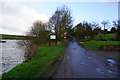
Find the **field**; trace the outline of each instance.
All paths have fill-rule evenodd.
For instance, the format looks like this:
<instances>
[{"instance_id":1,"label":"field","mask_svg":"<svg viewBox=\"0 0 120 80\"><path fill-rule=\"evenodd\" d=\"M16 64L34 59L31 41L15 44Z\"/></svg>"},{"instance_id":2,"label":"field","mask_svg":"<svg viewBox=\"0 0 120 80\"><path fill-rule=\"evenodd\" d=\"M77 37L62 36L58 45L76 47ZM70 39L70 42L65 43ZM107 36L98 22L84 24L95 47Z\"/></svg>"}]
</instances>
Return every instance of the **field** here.
<instances>
[{"instance_id":1,"label":"field","mask_svg":"<svg viewBox=\"0 0 120 80\"><path fill-rule=\"evenodd\" d=\"M1 38L4 39L19 39L24 37L26 36L20 35L12 35L4 34L0 34Z\"/></svg>"},{"instance_id":2,"label":"field","mask_svg":"<svg viewBox=\"0 0 120 80\"><path fill-rule=\"evenodd\" d=\"M120 45L120 42L116 41L98 41L92 40L87 42L81 43L81 44L87 48L90 49L97 50L101 50L102 48L102 46L107 45L113 45L117 46Z\"/></svg>"},{"instance_id":3,"label":"field","mask_svg":"<svg viewBox=\"0 0 120 80\"><path fill-rule=\"evenodd\" d=\"M43 46L38 48L38 50L37 54L31 61L24 63L21 64L17 66L10 71L6 73L5 73L2 75L3 79L6 78L41 78L43 73L49 68L52 63L58 59L58 57L60 57L64 51L65 47L65 46L67 43L67 42L66 40L64 44L60 44L56 46L55 45L51 46Z\"/></svg>"},{"instance_id":4,"label":"field","mask_svg":"<svg viewBox=\"0 0 120 80\"><path fill-rule=\"evenodd\" d=\"M107 40L113 38L111 39L115 39L116 38L116 34L115 33L113 34L103 34L99 35L99 34L95 36L95 39L102 39ZM83 41L90 41L90 37L87 37L84 39L77 40L78 42Z\"/></svg>"},{"instance_id":5,"label":"field","mask_svg":"<svg viewBox=\"0 0 120 80\"><path fill-rule=\"evenodd\" d=\"M5 39L9 40L7 39L14 40L12 39L18 40L31 39L40 38L38 37L34 37L21 35L14 35L4 34L0 34L0 38Z\"/></svg>"},{"instance_id":6,"label":"field","mask_svg":"<svg viewBox=\"0 0 120 80\"><path fill-rule=\"evenodd\" d=\"M85 39L81 40L78 41L83 41L83 42L85 43L80 43L83 45L83 46L89 49L98 50L102 50L102 47L107 45L110 46L118 46L119 45L120 47L120 42L118 41L95 41L100 39L107 40L108 40L112 38L114 40L116 38L116 34L115 33L113 34L103 34L99 35L99 34L95 36L96 40L90 40L89 37ZM85 40L86 41L88 42L84 42Z\"/></svg>"},{"instance_id":7,"label":"field","mask_svg":"<svg viewBox=\"0 0 120 80\"><path fill-rule=\"evenodd\" d=\"M106 35L102 34L100 35L96 35L97 38L104 39L116 38L116 35L114 34L104 34ZM100 36L101 36L101 37L100 38Z\"/></svg>"}]
</instances>

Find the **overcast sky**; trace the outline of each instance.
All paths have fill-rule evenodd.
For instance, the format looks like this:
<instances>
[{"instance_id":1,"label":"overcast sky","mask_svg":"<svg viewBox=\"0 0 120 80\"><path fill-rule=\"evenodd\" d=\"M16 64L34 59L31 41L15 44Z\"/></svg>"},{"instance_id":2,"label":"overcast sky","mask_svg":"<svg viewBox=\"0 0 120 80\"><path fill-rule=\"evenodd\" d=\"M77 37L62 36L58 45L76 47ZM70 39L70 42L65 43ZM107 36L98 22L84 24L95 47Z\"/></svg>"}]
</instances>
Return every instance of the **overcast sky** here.
<instances>
[{"instance_id":1,"label":"overcast sky","mask_svg":"<svg viewBox=\"0 0 120 80\"><path fill-rule=\"evenodd\" d=\"M73 2L73 0L71 0L68 2L63 1L59 2L55 0L52 0L52 2L48 2L47 0L41 1L37 0L37 1L30 0L31 2L26 1L28 0L21 0L16 1L12 0L13 1L5 0L0 1L0 34L10 34L21 35L25 34L25 32L29 31L29 30L34 22L38 20L42 20L43 22L47 22L52 15L55 11L57 7L62 7L60 6L65 5L71 9L71 11L74 21L74 26L79 23L83 21L87 21L90 22L94 21L97 22L101 22L103 20L110 20L111 22L118 19L118 0L114 0L114 3L113 0L109 0L111 2L108 2L108 0L102 0L103 1L97 0L100 2L94 2L94 0L90 0L88 3L88 0L84 0L84 3L83 1L75 0L77 2ZM91 1L93 2L90 2Z\"/></svg>"}]
</instances>

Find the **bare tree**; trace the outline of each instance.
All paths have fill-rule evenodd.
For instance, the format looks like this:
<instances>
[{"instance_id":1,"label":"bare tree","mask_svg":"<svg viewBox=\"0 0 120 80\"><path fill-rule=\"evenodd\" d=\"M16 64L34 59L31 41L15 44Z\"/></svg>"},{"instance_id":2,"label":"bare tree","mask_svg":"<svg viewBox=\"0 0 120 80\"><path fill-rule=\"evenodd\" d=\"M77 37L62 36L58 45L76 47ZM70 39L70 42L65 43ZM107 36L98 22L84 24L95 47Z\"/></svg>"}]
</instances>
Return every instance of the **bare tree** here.
<instances>
[{"instance_id":1,"label":"bare tree","mask_svg":"<svg viewBox=\"0 0 120 80\"><path fill-rule=\"evenodd\" d=\"M120 41L120 18L119 20L113 21L113 25L117 28L116 39L116 40Z\"/></svg>"},{"instance_id":2,"label":"bare tree","mask_svg":"<svg viewBox=\"0 0 120 80\"><path fill-rule=\"evenodd\" d=\"M86 26L86 33L88 37L89 35L91 39L94 39L94 33L92 29L93 27L92 23L87 23L85 24Z\"/></svg>"},{"instance_id":3,"label":"bare tree","mask_svg":"<svg viewBox=\"0 0 120 80\"><path fill-rule=\"evenodd\" d=\"M117 30L118 26L120 26L120 20L115 20L113 21L113 25Z\"/></svg>"},{"instance_id":4,"label":"bare tree","mask_svg":"<svg viewBox=\"0 0 120 80\"><path fill-rule=\"evenodd\" d=\"M112 27L110 31L112 33L116 33L116 31L115 27Z\"/></svg>"},{"instance_id":5,"label":"bare tree","mask_svg":"<svg viewBox=\"0 0 120 80\"><path fill-rule=\"evenodd\" d=\"M104 20L100 23L103 24L104 28L104 31L106 27L109 23L109 20L104 21L106 20ZM104 33L105 35L105 32Z\"/></svg>"},{"instance_id":6,"label":"bare tree","mask_svg":"<svg viewBox=\"0 0 120 80\"><path fill-rule=\"evenodd\" d=\"M116 20L113 21L113 25L116 29L118 25Z\"/></svg>"},{"instance_id":7,"label":"bare tree","mask_svg":"<svg viewBox=\"0 0 120 80\"><path fill-rule=\"evenodd\" d=\"M74 35L75 33L74 37L75 36L77 40L84 39L86 35L85 30L85 26L81 23L77 24L74 28L75 32Z\"/></svg>"},{"instance_id":8,"label":"bare tree","mask_svg":"<svg viewBox=\"0 0 120 80\"><path fill-rule=\"evenodd\" d=\"M51 28L49 24L50 23L44 23L40 21L36 21L36 23L35 21L33 25L30 30L30 31L27 32L25 39L19 42L19 44L23 45L24 46L25 45L26 46L25 57L25 62L30 60L36 55L37 51L37 49L39 46L48 42L49 35Z\"/></svg>"},{"instance_id":9,"label":"bare tree","mask_svg":"<svg viewBox=\"0 0 120 80\"><path fill-rule=\"evenodd\" d=\"M92 27L93 29L98 28L99 28L99 24L96 22L92 22Z\"/></svg>"},{"instance_id":10,"label":"bare tree","mask_svg":"<svg viewBox=\"0 0 120 80\"><path fill-rule=\"evenodd\" d=\"M52 16L53 17L50 17L49 21L52 27L55 32L55 33L57 36L59 40L63 38L65 36L66 36L68 29L71 29L72 25L73 26L72 22L73 22L70 10L65 6L60 7L62 8L57 8L57 10L55 12Z\"/></svg>"}]
</instances>

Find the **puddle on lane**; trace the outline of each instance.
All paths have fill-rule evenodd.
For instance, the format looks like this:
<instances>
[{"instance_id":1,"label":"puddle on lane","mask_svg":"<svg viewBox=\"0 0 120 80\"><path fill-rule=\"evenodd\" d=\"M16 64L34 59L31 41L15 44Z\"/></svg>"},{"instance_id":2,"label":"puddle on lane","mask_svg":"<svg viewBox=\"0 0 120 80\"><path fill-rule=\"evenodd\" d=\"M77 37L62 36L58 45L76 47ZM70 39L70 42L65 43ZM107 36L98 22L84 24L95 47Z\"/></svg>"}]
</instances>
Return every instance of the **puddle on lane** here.
<instances>
[{"instance_id":1,"label":"puddle on lane","mask_svg":"<svg viewBox=\"0 0 120 80\"><path fill-rule=\"evenodd\" d=\"M116 66L117 64L117 62L112 59L107 59L107 64L111 66Z\"/></svg>"}]
</instances>

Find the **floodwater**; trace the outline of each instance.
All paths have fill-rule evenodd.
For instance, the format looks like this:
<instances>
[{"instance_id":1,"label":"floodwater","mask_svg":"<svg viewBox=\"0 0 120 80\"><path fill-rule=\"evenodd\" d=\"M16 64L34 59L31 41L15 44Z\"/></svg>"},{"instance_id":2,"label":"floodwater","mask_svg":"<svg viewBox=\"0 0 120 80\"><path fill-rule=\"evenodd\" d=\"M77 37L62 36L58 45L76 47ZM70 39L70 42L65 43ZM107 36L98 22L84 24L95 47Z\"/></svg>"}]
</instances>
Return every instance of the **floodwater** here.
<instances>
[{"instance_id":1,"label":"floodwater","mask_svg":"<svg viewBox=\"0 0 120 80\"><path fill-rule=\"evenodd\" d=\"M97 55L93 54L95 53L90 52L76 43L74 40L73 42L69 42L65 51L65 54L63 59L60 63L54 75L53 74L53 78L118 78L118 74L119 74L117 63L114 60L110 59L106 59Z\"/></svg>"},{"instance_id":2,"label":"floodwater","mask_svg":"<svg viewBox=\"0 0 120 80\"><path fill-rule=\"evenodd\" d=\"M1 62L0 67L0 74L10 71L10 70L19 64L21 64L23 62L24 58L25 47L21 47L17 44L18 40L6 40L5 39L6 43L0 43L0 49L2 52L2 54L0 56L0 64Z\"/></svg>"}]
</instances>

